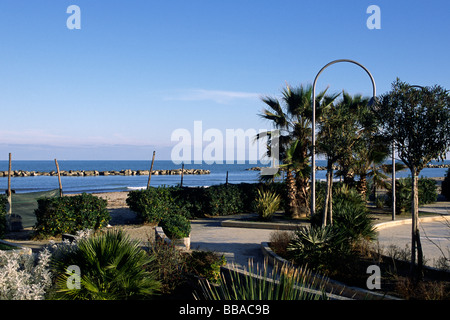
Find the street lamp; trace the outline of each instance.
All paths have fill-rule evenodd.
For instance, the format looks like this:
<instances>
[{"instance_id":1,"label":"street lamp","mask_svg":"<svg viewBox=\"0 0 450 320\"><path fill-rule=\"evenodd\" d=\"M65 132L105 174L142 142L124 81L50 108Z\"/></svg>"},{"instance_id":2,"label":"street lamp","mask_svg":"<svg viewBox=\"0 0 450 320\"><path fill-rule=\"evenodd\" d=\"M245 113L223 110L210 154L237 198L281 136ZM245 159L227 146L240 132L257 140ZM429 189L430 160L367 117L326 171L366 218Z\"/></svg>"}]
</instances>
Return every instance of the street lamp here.
<instances>
[{"instance_id":1,"label":"street lamp","mask_svg":"<svg viewBox=\"0 0 450 320\"><path fill-rule=\"evenodd\" d=\"M315 89L317 80L320 74L328 67L334 64L342 62L347 62L355 64L359 66L366 71L370 78L372 82L373 90L373 96L369 102L370 106L375 103L376 93L376 87L374 79L368 69L361 64L355 61L347 59L339 59L330 62L323 67L317 74L315 78L313 83L312 94L312 151L311 149L312 155L312 161L311 184L312 182L311 189L311 216L315 215L315 179L315 173L316 169L315 160L315 145L316 141L315 136L315 121L316 123L315 114Z\"/></svg>"}]
</instances>

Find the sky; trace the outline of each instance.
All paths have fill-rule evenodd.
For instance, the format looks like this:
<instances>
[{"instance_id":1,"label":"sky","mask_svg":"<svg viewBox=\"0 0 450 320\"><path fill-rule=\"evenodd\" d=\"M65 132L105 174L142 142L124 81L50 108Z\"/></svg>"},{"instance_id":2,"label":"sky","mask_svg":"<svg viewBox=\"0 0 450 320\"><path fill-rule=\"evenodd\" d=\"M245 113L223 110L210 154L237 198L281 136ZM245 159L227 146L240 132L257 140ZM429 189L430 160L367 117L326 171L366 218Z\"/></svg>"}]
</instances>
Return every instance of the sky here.
<instances>
[{"instance_id":1,"label":"sky","mask_svg":"<svg viewBox=\"0 0 450 320\"><path fill-rule=\"evenodd\" d=\"M364 65L375 79L378 95L387 92L396 78L417 85L439 85L450 89L449 1L374 1L355 0L351 1L185 0L156 1L152 0L105 1L99 0L0 0L0 159L8 160L8 153L19 160L150 160L155 149L158 160L169 160L174 147L180 141L172 141L172 134L181 128L192 134L186 140L205 139L202 135L195 137L194 123L201 121L203 133L209 129L224 133L228 130L262 130L271 128L270 124L259 116L264 107L263 96L279 97L285 85L297 86L311 84L319 70L329 62L338 59L352 59ZM372 95L372 82L366 73L355 64L340 63L329 67L318 77L317 90L328 88L330 92L347 91L352 94ZM375 16L366 10L372 5L378 5L380 29L369 29L366 22ZM80 9L79 20L73 20L75 11L66 11L73 4ZM74 22L79 22L79 29L68 28Z\"/></svg>"}]
</instances>

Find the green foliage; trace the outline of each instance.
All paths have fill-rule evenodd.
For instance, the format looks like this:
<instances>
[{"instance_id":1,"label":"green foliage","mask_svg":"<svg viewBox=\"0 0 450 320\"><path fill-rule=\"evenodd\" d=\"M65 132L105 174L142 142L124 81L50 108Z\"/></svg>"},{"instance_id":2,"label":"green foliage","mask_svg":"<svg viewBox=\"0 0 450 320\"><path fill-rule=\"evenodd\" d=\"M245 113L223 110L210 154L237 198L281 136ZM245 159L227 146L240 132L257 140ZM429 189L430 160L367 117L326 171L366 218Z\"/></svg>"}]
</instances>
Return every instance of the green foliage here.
<instances>
[{"instance_id":1,"label":"green foliage","mask_svg":"<svg viewBox=\"0 0 450 320\"><path fill-rule=\"evenodd\" d=\"M400 214L411 211L411 195L412 181L411 177L406 178L396 179L396 213ZM430 178L424 178L422 177L418 179L418 191L419 205L427 204L436 202L438 196L436 184L436 181ZM390 191L387 195L387 205L392 207L392 192Z\"/></svg>"},{"instance_id":2,"label":"green foliage","mask_svg":"<svg viewBox=\"0 0 450 320\"><path fill-rule=\"evenodd\" d=\"M7 230L7 226L6 213L7 205L8 201L6 196L4 195L0 195L0 240L4 236Z\"/></svg>"},{"instance_id":3,"label":"green foliage","mask_svg":"<svg viewBox=\"0 0 450 320\"><path fill-rule=\"evenodd\" d=\"M271 220L273 215L278 209L280 205L281 199L279 195L274 192L267 190L258 189L258 195L255 201L255 209L261 220Z\"/></svg>"},{"instance_id":4,"label":"green foliage","mask_svg":"<svg viewBox=\"0 0 450 320\"><path fill-rule=\"evenodd\" d=\"M313 225L309 227L300 228L295 231L295 237L288 246L287 251L297 264L302 265L307 265L314 270L321 272L328 273L335 267L342 257L340 248L342 241L339 234L336 229L331 226Z\"/></svg>"},{"instance_id":5,"label":"green foliage","mask_svg":"<svg viewBox=\"0 0 450 320\"><path fill-rule=\"evenodd\" d=\"M147 265L146 268L149 272L156 275L156 279L161 283L161 294L170 294L180 286L185 283L187 270L188 270L187 255L173 245L162 241L155 241L152 245L148 253L153 261L152 263Z\"/></svg>"},{"instance_id":6,"label":"green foliage","mask_svg":"<svg viewBox=\"0 0 450 320\"><path fill-rule=\"evenodd\" d=\"M441 187L441 193L449 202L450 200L450 169L448 169L444 180L443 181Z\"/></svg>"},{"instance_id":7,"label":"green foliage","mask_svg":"<svg viewBox=\"0 0 450 320\"><path fill-rule=\"evenodd\" d=\"M314 300L327 299L324 289L327 280L318 280L313 277L308 269L304 268L295 268L284 264L281 268L276 264L273 271L270 275L266 264L261 267L263 268L255 267L249 262L248 272L244 273L236 267L232 268L228 273L222 273L217 285L212 285L206 280L200 281L201 292L196 293L196 299L217 300Z\"/></svg>"},{"instance_id":8,"label":"green foliage","mask_svg":"<svg viewBox=\"0 0 450 320\"><path fill-rule=\"evenodd\" d=\"M145 222L153 223L157 223L165 216L176 212L178 208L175 204L171 192L172 188L170 187L161 186L156 188L152 187L144 190L137 190L129 192L126 201L130 208L137 213L139 218Z\"/></svg>"},{"instance_id":9,"label":"green foliage","mask_svg":"<svg viewBox=\"0 0 450 320\"><path fill-rule=\"evenodd\" d=\"M379 98L379 102L376 107L376 115L380 118L382 126L380 126L381 132L388 140L395 141L398 154L401 160L412 170L413 168L419 172L433 159L444 159L446 153L450 147L450 96L448 90L440 86L436 85L432 87L424 87L418 88L397 79L392 85L392 90Z\"/></svg>"},{"instance_id":10,"label":"green foliage","mask_svg":"<svg viewBox=\"0 0 450 320\"><path fill-rule=\"evenodd\" d=\"M56 298L80 300L120 300L149 298L157 292L160 286L155 274L146 270L146 266L154 262L154 258L146 253L140 246L140 242L130 239L123 231L117 230L112 231L108 230L105 234L79 240L76 246L72 246L60 252L53 262L53 269L58 276L56 286ZM80 288L68 288L67 283L71 274L67 273L67 267L75 264L81 269Z\"/></svg>"},{"instance_id":11,"label":"green foliage","mask_svg":"<svg viewBox=\"0 0 450 320\"><path fill-rule=\"evenodd\" d=\"M218 283L220 278L221 268L223 266L226 264L226 260L223 255L219 256L217 253L210 251L192 251L188 258L189 271L201 278L207 280L212 283Z\"/></svg>"},{"instance_id":12,"label":"green foliage","mask_svg":"<svg viewBox=\"0 0 450 320\"><path fill-rule=\"evenodd\" d=\"M163 229L164 233L171 239L180 239L185 237L189 237L191 229L191 224L189 220L185 217L181 215L177 214L168 214L160 220L159 224Z\"/></svg>"},{"instance_id":13,"label":"green foliage","mask_svg":"<svg viewBox=\"0 0 450 320\"><path fill-rule=\"evenodd\" d=\"M83 193L82 195L38 199L38 207L35 211L37 221L34 227L36 234L42 236L56 236L65 233L75 234L79 230L91 229L95 230L106 226L110 219L110 214L106 208L107 204L106 200L90 194Z\"/></svg>"}]
</instances>

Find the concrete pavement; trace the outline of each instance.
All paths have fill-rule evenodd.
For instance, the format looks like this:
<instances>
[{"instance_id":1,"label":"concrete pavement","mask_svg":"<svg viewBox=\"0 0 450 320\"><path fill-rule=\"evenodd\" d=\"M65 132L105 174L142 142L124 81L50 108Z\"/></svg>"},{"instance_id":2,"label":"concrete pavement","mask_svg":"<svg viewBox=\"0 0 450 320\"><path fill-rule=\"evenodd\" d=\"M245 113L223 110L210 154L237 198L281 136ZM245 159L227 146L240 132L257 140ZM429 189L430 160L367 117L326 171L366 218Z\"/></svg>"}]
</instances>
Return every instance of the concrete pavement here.
<instances>
[{"instance_id":1,"label":"concrete pavement","mask_svg":"<svg viewBox=\"0 0 450 320\"><path fill-rule=\"evenodd\" d=\"M234 263L246 267L249 258L256 262L261 262L265 259L261 249L261 242L270 242L270 236L275 230L241 226L230 227L229 217L219 217L192 221L191 244L191 249L198 249L215 251L224 254L228 263ZM424 254L430 267L444 252L448 258L450 247L450 202L438 202L434 204L424 206L419 210L442 215L437 217L420 218L421 234ZM391 244L403 249L411 242L411 219L407 216L400 216L394 221L390 220L390 216L378 221L379 242L382 247L388 248ZM232 216L235 220L241 216Z\"/></svg>"}]
</instances>

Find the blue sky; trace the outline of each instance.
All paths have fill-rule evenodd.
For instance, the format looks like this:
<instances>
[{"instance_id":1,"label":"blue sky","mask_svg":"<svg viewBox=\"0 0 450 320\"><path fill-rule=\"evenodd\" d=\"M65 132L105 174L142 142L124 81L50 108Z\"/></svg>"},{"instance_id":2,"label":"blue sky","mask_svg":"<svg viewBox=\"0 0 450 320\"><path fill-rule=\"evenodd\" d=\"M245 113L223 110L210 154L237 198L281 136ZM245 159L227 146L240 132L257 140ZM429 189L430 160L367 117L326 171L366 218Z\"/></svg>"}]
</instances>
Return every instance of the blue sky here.
<instances>
[{"instance_id":1,"label":"blue sky","mask_svg":"<svg viewBox=\"0 0 450 320\"><path fill-rule=\"evenodd\" d=\"M428 85L439 84L450 89L449 43L450 25L448 19L450 1L334 1L194 0L172 1L134 0L124 1L38 0L34 1L0 0L0 106L3 120L0 129L0 155L6 160L10 151L15 159L150 159L154 149L160 159L169 159L171 150L176 142L171 141L171 133L182 127L193 132L194 121L202 121L203 129L268 129L271 125L257 116L264 107L261 96L277 96L287 83L294 86L311 83L322 66L335 59L353 59L365 65L374 76L379 94L387 92L396 77L411 84ZM344 89L353 94L371 95L372 87L369 77L357 66L345 62L328 68L319 78L316 88L338 92ZM381 30L368 30L366 22L370 15L365 12L371 4L381 8ZM81 30L67 29L66 22L70 15L66 11L69 5L78 5L81 10Z\"/></svg>"}]
</instances>

